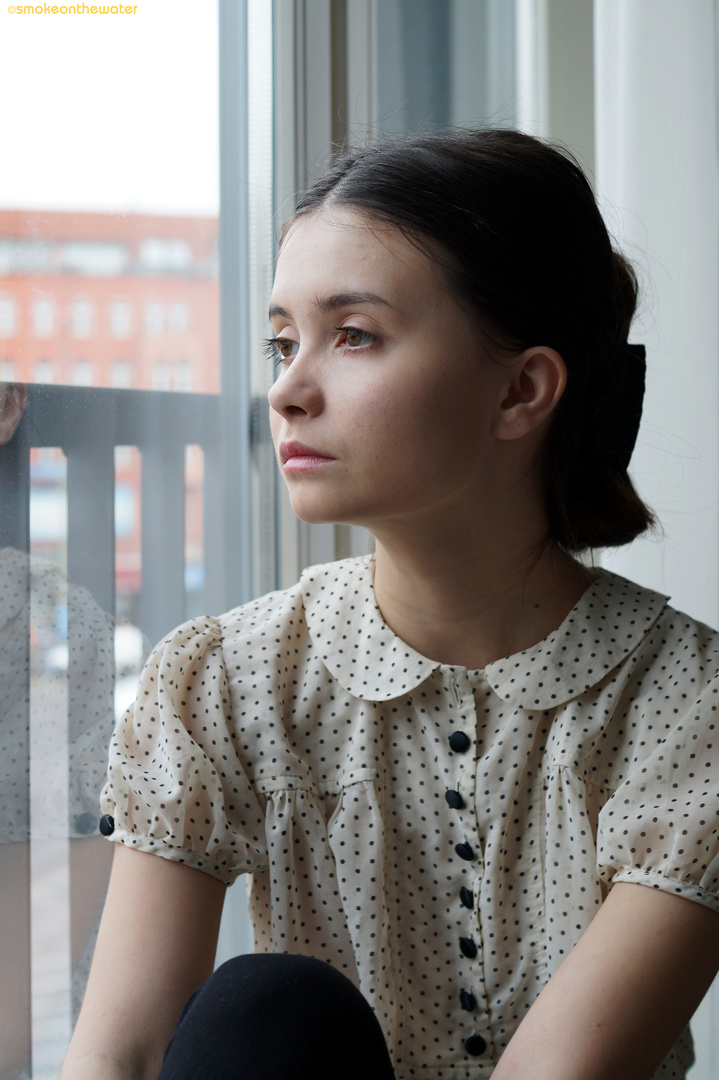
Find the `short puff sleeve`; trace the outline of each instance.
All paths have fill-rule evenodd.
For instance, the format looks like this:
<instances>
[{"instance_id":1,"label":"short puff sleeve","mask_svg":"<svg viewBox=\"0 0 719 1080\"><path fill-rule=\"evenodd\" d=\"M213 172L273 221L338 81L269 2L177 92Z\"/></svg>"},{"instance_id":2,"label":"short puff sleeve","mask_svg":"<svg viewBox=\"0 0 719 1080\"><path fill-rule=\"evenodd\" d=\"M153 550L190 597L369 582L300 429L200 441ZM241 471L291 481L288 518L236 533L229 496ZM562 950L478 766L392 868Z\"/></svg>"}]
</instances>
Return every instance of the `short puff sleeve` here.
<instances>
[{"instance_id":1,"label":"short puff sleeve","mask_svg":"<svg viewBox=\"0 0 719 1080\"><path fill-rule=\"evenodd\" d=\"M598 838L598 868L601 879L610 884L621 881L639 883L662 889L701 903L719 912L719 676L714 676L695 703L642 763L635 765L630 775L607 802L599 815Z\"/></svg>"},{"instance_id":2,"label":"short puff sleeve","mask_svg":"<svg viewBox=\"0 0 719 1080\"><path fill-rule=\"evenodd\" d=\"M116 725L110 749L108 779L101 796L101 811L115 819L112 840L183 863L231 883L239 873L254 871L266 865L265 818L236 752L220 625L215 618L203 617L184 624L153 650L143 670L136 700Z\"/></svg>"}]
</instances>

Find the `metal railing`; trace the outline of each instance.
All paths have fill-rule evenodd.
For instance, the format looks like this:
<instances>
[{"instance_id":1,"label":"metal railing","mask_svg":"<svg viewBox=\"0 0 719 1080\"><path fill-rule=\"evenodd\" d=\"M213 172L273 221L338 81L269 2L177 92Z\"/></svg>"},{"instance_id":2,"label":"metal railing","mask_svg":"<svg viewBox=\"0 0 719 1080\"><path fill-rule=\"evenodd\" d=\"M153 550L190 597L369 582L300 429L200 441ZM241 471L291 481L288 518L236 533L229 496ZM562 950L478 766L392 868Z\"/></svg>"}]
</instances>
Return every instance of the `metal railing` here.
<instances>
[{"instance_id":1,"label":"metal railing","mask_svg":"<svg viewBox=\"0 0 719 1080\"><path fill-rule=\"evenodd\" d=\"M214 395L28 385L26 408L13 438L0 449L0 618L0 744L5 750L0 768L0 916L1 935L15 934L14 946L2 961L2 1008L15 1016L8 1039L0 1039L0 1076L54 1080L80 1003L107 878L109 847L98 835L97 797L104 778L107 750L116 713L114 700L115 588L115 447L135 446L140 451L141 555L140 630L150 644L186 618L185 553L185 456L187 445L201 446L204 454L203 531L204 586L201 594L193 593L193 605L217 611L228 606L223 579L223 526L226 482L219 457L222 435L221 398ZM58 447L66 458L66 571L31 556L31 450ZM64 620L60 636L65 642L64 660L57 660L58 647L40 638L61 612ZM229 487L239 486L236 473Z\"/></svg>"}]
</instances>

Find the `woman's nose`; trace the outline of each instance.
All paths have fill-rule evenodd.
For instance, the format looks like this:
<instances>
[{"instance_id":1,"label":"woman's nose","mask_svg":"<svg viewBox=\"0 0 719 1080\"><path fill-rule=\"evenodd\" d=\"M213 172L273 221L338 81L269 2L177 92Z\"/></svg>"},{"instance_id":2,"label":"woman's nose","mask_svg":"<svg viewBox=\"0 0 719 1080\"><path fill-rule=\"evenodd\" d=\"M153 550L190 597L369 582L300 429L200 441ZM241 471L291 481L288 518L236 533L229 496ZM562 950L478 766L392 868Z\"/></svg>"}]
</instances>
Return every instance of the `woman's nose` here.
<instances>
[{"instance_id":1,"label":"woman's nose","mask_svg":"<svg viewBox=\"0 0 719 1080\"><path fill-rule=\"evenodd\" d=\"M315 417L323 408L323 396L316 373L299 353L287 368L282 372L269 390L268 399L271 409L286 418L302 414Z\"/></svg>"}]
</instances>

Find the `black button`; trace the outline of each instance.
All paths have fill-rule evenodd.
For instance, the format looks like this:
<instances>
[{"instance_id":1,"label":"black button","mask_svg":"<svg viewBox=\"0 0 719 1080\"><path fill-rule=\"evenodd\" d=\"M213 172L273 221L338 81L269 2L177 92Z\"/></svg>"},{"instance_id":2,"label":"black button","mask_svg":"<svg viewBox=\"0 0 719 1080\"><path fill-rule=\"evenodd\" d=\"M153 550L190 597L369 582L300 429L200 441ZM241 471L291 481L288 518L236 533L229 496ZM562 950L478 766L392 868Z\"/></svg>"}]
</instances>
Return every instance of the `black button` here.
<instances>
[{"instance_id":1,"label":"black button","mask_svg":"<svg viewBox=\"0 0 719 1080\"><path fill-rule=\"evenodd\" d=\"M472 891L465 887L460 888L460 900L462 905L470 910L473 908L474 900Z\"/></svg>"},{"instance_id":2,"label":"black button","mask_svg":"<svg viewBox=\"0 0 719 1080\"><path fill-rule=\"evenodd\" d=\"M461 990L459 996L462 1009L466 1011L474 1011L476 1008L476 1000L473 994L465 990Z\"/></svg>"},{"instance_id":3,"label":"black button","mask_svg":"<svg viewBox=\"0 0 719 1080\"><path fill-rule=\"evenodd\" d=\"M472 1035L465 1042L465 1048L468 1053L473 1056L480 1056L485 1052L487 1043L480 1035Z\"/></svg>"},{"instance_id":4,"label":"black button","mask_svg":"<svg viewBox=\"0 0 719 1080\"><path fill-rule=\"evenodd\" d=\"M469 843L463 842L455 845L455 850L459 857L468 861L472 860L474 857L473 849Z\"/></svg>"},{"instance_id":5,"label":"black button","mask_svg":"<svg viewBox=\"0 0 719 1080\"><path fill-rule=\"evenodd\" d=\"M460 949L464 956L470 959L477 957L477 947L473 940L474 939L462 937L459 940Z\"/></svg>"},{"instance_id":6,"label":"black button","mask_svg":"<svg viewBox=\"0 0 719 1080\"><path fill-rule=\"evenodd\" d=\"M449 736L449 744L452 750L456 752L463 752L467 750L470 744L470 741L468 737L464 732L456 731Z\"/></svg>"},{"instance_id":7,"label":"black button","mask_svg":"<svg viewBox=\"0 0 719 1080\"><path fill-rule=\"evenodd\" d=\"M106 814L101 817L99 827L101 834L105 836L108 836L112 834L115 828L114 818L110 814Z\"/></svg>"},{"instance_id":8,"label":"black button","mask_svg":"<svg viewBox=\"0 0 719 1080\"><path fill-rule=\"evenodd\" d=\"M464 807L464 800L461 794L455 790L447 790L445 793L445 800L452 809L459 810Z\"/></svg>"},{"instance_id":9,"label":"black button","mask_svg":"<svg viewBox=\"0 0 719 1080\"><path fill-rule=\"evenodd\" d=\"M89 812L85 812L77 817L75 821L76 830L83 836L87 836L92 834L96 831L98 822L96 816Z\"/></svg>"}]
</instances>

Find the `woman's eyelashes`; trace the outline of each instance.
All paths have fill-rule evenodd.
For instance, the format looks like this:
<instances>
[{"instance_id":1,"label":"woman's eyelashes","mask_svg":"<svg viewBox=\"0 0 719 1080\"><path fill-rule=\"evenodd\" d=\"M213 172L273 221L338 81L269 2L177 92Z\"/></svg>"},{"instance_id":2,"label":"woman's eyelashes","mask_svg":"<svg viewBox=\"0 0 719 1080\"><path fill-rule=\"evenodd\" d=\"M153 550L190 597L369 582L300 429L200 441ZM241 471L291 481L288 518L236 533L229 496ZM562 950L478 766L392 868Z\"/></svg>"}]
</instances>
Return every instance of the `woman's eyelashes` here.
<instances>
[{"instance_id":1,"label":"woman's eyelashes","mask_svg":"<svg viewBox=\"0 0 719 1080\"><path fill-rule=\"evenodd\" d=\"M339 337L337 343L352 350L369 347L373 345L377 342L376 336L367 331L351 326L345 327L336 327L335 330Z\"/></svg>"},{"instance_id":2,"label":"woman's eyelashes","mask_svg":"<svg viewBox=\"0 0 719 1080\"><path fill-rule=\"evenodd\" d=\"M376 335L355 326L333 327L335 347L345 348L349 351L356 351L370 348L376 345L378 341ZM299 348L299 342L280 336L264 339L263 346L266 355L276 364L280 364L287 360L291 360Z\"/></svg>"},{"instance_id":3,"label":"woman's eyelashes","mask_svg":"<svg viewBox=\"0 0 719 1080\"><path fill-rule=\"evenodd\" d=\"M297 351L299 347L299 343L283 337L272 337L264 340L263 347L266 356L276 364L279 364L291 358Z\"/></svg>"}]
</instances>

